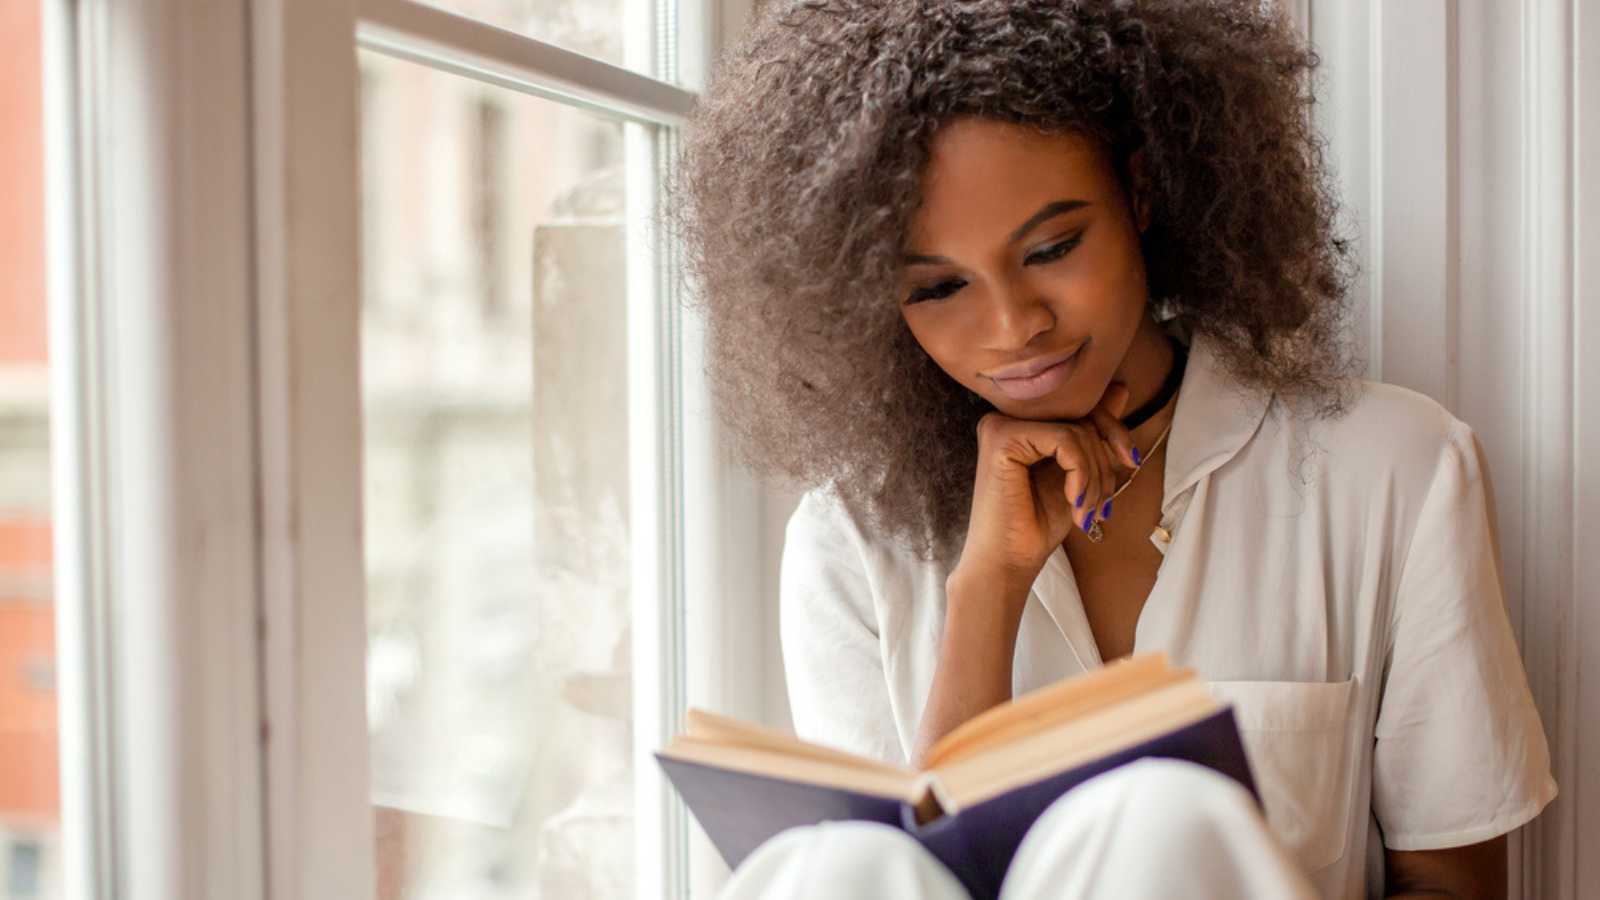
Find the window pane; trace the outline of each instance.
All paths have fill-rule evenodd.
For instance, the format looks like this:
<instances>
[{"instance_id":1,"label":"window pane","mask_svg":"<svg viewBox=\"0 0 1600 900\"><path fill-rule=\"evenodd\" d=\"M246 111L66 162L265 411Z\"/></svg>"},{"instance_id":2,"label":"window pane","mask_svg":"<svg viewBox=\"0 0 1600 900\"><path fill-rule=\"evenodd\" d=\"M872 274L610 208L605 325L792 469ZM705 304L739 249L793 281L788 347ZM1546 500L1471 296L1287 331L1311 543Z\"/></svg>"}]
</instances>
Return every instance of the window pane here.
<instances>
[{"instance_id":1,"label":"window pane","mask_svg":"<svg viewBox=\"0 0 1600 900\"><path fill-rule=\"evenodd\" d=\"M631 897L633 893L625 203L622 123L368 52L361 58L364 293L362 323L369 718L380 898L426 898Z\"/></svg>"},{"instance_id":2,"label":"window pane","mask_svg":"<svg viewBox=\"0 0 1600 900\"><path fill-rule=\"evenodd\" d=\"M656 0L423 0L429 4L626 68L648 75L657 76L651 69L650 49L654 44L652 22L660 3Z\"/></svg>"},{"instance_id":3,"label":"window pane","mask_svg":"<svg viewBox=\"0 0 1600 900\"><path fill-rule=\"evenodd\" d=\"M37 2L0 3L0 232L0 899L33 900L60 896L59 805L49 494L43 177L41 9Z\"/></svg>"}]
</instances>

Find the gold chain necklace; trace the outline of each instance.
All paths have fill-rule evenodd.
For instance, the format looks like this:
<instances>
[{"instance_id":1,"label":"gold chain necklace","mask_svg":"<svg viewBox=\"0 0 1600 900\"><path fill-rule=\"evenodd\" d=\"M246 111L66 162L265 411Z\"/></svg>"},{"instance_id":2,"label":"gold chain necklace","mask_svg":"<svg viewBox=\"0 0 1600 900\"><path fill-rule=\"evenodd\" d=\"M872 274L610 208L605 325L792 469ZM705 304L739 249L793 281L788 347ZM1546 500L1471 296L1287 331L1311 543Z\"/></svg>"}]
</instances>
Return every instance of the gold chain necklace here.
<instances>
[{"instance_id":1,"label":"gold chain necklace","mask_svg":"<svg viewBox=\"0 0 1600 900\"><path fill-rule=\"evenodd\" d=\"M1131 484L1145 465L1153 458L1170 431L1175 419L1175 414L1165 427L1141 462L1134 469L1128 480L1118 487L1107 501L1108 504ZM1097 518L1085 534L1092 543L1100 543L1104 540L1103 520Z\"/></svg>"}]
</instances>

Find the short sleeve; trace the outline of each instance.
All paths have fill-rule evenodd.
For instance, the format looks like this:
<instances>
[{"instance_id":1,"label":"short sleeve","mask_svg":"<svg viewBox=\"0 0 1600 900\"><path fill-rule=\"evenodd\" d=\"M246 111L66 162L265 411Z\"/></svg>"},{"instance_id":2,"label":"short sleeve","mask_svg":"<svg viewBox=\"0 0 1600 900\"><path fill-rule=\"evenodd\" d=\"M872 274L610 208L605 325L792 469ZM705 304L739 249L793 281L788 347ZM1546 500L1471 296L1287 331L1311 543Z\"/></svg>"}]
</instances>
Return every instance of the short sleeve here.
<instances>
[{"instance_id":1,"label":"short sleeve","mask_svg":"<svg viewBox=\"0 0 1600 900\"><path fill-rule=\"evenodd\" d=\"M1439 849L1484 841L1513 830L1536 816L1557 793L1545 736L1505 608L1495 535L1490 519L1481 452L1470 427L1454 417L1402 562L1392 610L1390 644L1375 731L1372 805L1387 847L1399 850Z\"/></svg>"},{"instance_id":2,"label":"short sleeve","mask_svg":"<svg viewBox=\"0 0 1600 900\"><path fill-rule=\"evenodd\" d=\"M891 763L906 762L895 725L883 663L873 599L856 533L837 498L820 487L805 494L787 524L780 568L780 634L788 692L796 733L802 738Z\"/></svg>"}]
</instances>

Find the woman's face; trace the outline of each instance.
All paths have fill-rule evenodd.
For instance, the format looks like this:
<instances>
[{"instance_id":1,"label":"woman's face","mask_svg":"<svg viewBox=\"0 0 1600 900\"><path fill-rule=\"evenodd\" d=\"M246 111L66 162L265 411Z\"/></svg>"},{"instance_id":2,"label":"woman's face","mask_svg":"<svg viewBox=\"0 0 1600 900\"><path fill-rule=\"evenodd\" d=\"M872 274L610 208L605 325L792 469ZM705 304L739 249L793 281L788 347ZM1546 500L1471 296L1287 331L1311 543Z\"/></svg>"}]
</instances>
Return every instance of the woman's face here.
<instances>
[{"instance_id":1,"label":"woman's face","mask_svg":"<svg viewBox=\"0 0 1600 900\"><path fill-rule=\"evenodd\" d=\"M1126 368L1149 353L1129 352L1138 343L1163 340L1159 326L1146 314L1147 288L1139 237L1148 220L1145 209L1135 215L1101 143L1074 133L1047 135L1009 123L966 117L947 122L935 136L922 181L924 198L908 233L901 299L903 318L920 345L945 372L1008 416L1042 421L1086 417L1113 379L1133 386ZM1008 378L1017 368L1065 360L1031 380Z\"/></svg>"}]
</instances>

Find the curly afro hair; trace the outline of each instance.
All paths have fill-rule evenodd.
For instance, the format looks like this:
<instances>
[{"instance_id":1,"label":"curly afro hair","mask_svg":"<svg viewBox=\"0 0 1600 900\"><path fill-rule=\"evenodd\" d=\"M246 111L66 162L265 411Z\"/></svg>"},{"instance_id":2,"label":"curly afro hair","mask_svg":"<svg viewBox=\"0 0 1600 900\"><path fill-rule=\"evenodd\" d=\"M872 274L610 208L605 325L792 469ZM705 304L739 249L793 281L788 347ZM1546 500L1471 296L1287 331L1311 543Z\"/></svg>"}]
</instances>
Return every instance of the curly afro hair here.
<instances>
[{"instance_id":1,"label":"curly afro hair","mask_svg":"<svg viewBox=\"0 0 1600 900\"><path fill-rule=\"evenodd\" d=\"M830 485L878 533L925 557L951 554L964 539L977 456L976 423L993 406L946 375L911 336L899 307L903 246L934 132L952 117L969 115L1092 136L1108 147L1126 187L1129 155L1141 147L1152 219L1141 239L1151 297L1165 299L1182 327L1208 335L1230 375L1323 416L1343 411L1353 367L1342 334L1352 267L1349 242L1338 235L1336 193L1310 113L1317 56L1280 13L1245 0L772 0L737 45L728 48L685 133L682 155L667 180L668 214L682 246L691 304L706 322L707 379L735 458L763 476L806 488Z\"/></svg>"}]
</instances>

